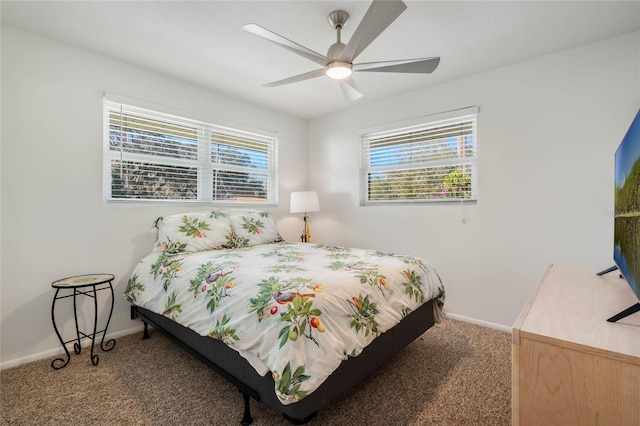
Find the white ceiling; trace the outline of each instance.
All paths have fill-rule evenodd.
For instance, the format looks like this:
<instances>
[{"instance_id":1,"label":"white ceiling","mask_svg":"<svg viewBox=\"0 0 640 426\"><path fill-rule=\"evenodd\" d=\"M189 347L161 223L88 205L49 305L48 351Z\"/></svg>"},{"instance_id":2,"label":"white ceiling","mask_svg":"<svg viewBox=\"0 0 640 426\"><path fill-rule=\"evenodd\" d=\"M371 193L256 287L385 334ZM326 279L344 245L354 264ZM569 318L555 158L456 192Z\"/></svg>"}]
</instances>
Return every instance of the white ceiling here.
<instances>
[{"instance_id":1,"label":"white ceiling","mask_svg":"<svg viewBox=\"0 0 640 426\"><path fill-rule=\"evenodd\" d=\"M268 89L263 84L316 69L318 65L240 29L246 23L256 23L323 55L337 36L327 20L328 13L339 8L352 15L342 33L342 42L347 42L369 6L369 1L14 1L2 0L0 13L3 25L9 25L65 43L164 73L238 98L304 118L313 118L367 102L408 92L520 61L607 38L640 30L640 1L405 1L408 9L354 61L361 62L441 56L440 66L430 75L386 73L355 73L354 78L365 97L353 102L346 101L336 82L323 77Z\"/></svg>"}]
</instances>

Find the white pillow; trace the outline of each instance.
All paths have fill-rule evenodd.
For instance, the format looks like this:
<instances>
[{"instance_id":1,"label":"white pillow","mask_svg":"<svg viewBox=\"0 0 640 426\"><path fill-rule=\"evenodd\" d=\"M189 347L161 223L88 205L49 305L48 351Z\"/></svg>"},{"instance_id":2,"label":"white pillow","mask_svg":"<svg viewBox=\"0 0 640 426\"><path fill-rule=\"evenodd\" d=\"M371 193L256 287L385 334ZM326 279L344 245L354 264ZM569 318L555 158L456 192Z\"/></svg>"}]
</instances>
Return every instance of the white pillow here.
<instances>
[{"instance_id":1,"label":"white pillow","mask_svg":"<svg viewBox=\"0 0 640 426\"><path fill-rule=\"evenodd\" d=\"M227 214L223 212L215 211L211 212L202 212L188 213L161 217L155 222L158 230L158 243L164 251L187 252L195 252L225 248L232 234L231 223Z\"/></svg>"},{"instance_id":2,"label":"white pillow","mask_svg":"<svg viewBox=\"0 0 640 426\"><path fill-rule=\"evenodd\" d=\"M251 246L284 241L277 230L276 225L270 213L266 211L256 210L229 210L229 216L232 230L235 235L236 245L240 247L245 246Z\"/></svg>"}]
</instances>

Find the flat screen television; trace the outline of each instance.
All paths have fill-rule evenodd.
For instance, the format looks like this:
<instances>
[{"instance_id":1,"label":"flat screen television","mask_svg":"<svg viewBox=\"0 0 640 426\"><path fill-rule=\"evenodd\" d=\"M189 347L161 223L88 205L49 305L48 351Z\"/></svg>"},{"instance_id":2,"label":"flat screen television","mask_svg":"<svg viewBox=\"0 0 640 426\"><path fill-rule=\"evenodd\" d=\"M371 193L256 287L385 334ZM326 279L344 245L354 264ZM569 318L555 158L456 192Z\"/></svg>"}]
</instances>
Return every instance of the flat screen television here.
<instances>
[{"instance_id":1,"label":"flat screen television","mask_svg":"<svg viewBox=\"0 0 640 426\"><path fill-rule=\"evenodd\" d=\"M636 115L615 153L615 185L614 208L614 258L615 266L599 273L600 275L618 269L621 275L629 284L638 299L640 299L639 287L640 283L640 109ZM640 303L637 303L607 320L613 322L640 311Z\"/></svg>"}]
</instances>

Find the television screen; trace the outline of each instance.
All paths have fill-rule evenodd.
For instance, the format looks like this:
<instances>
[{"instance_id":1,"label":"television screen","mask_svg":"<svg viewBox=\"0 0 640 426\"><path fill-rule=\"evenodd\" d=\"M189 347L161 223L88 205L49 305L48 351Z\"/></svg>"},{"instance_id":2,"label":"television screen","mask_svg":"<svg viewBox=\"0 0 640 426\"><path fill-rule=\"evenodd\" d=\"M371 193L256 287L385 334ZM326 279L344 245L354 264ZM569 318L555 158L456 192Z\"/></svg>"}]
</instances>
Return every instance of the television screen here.
<instances>
[{"instance_id":1,"label":"television screen","mask_svg":"<svg viewBox=\"0 0 640 426\"><path fill-rule=\"evenodd\" d=\"M635 117L615 154L615 196L614 219L614 260L621 273L640 300L640 293L638 287L640 283L640 110Z\"/></svg>"}]
</instances>

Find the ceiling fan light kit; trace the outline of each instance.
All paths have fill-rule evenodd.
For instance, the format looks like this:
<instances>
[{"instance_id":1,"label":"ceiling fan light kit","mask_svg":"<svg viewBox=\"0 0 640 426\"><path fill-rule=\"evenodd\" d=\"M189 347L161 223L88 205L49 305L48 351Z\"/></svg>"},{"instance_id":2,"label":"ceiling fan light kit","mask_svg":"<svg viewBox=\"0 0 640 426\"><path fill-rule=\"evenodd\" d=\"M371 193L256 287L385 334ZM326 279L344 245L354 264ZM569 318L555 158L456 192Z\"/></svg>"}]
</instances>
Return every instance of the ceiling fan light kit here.
<instances>
[{"instance_id":1,"label":"ceiling fan light kit","mask_svg":"<svg viewBox=\"0 0 640 426\"><path fill-rule=\"evenodd\" d=\"M326 68L325 74L329 77L336 80L341 80L351 76L353 72L351 63L336 61L327 65Z\"/></svg>"},{"instance_id":2,"label":"ceiling fan light kit","mask_svg":"<svg viewBox=\"0 0 640 426\"><path fill-rule=\"evenodd\" d=\"M361 52L388 27L407 7L402 1L374 0L347 44L341 43L341 30L349 18L349 14L342 10L335 10L328 15L329 24L337 31L337 41L330 46L326 56L309 49L283 37L265 28L253 23L244 25L243 29L278 45L323 67L319 69L270 83L264 86L273 87L301 81L325 75L330 78L338 81L346 99L351 101L362 97L362 93L358 90L352 77L353 72L386 72L427 74L433 72L439 64L440 57L373 62L356 64L352 63Z\"/></svg>"}]
</instances>

